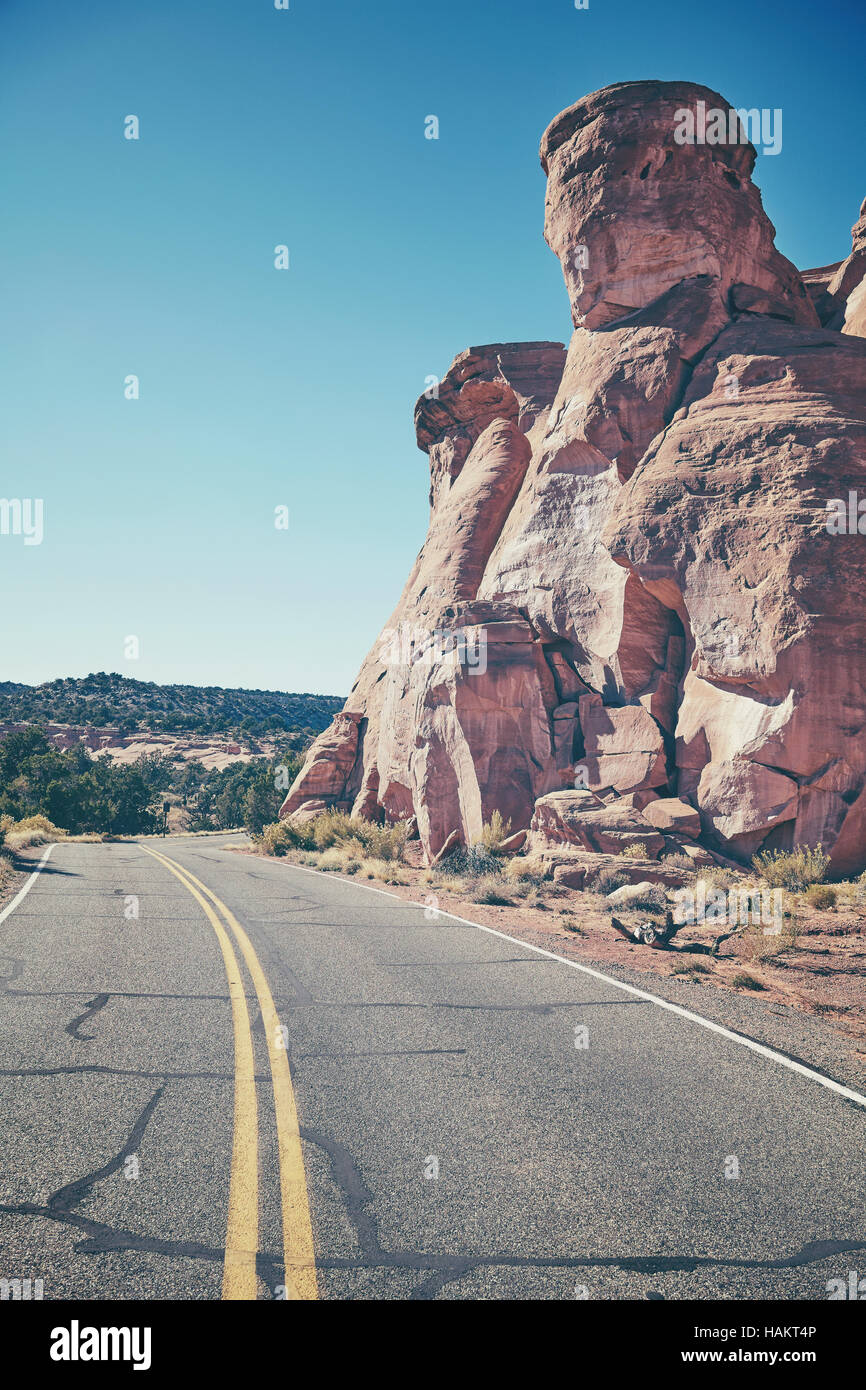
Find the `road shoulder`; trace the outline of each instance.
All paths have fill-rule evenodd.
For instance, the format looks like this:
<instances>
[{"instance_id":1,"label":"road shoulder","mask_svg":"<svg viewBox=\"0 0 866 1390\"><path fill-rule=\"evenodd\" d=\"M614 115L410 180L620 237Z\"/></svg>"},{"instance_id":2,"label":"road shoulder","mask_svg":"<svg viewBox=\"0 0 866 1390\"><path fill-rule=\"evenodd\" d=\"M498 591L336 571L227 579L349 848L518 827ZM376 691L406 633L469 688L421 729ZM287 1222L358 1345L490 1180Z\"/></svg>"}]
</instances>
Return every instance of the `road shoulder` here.
<instances>
[{"instance_id":1,"label":"road shoulder","mask_svg":"<svg viewBox=\"0 0 866 1390\"><path fill-rule=\"evenodd\" d=\"M823 1020L778 997L761 998L715 983L704 983L651 968L660 953L633 945L610 931L610 947L600 954L591 948L598 935L583 937L550 910L479 904L465 897L438 892L435 896L438 909L482 927L492 928L533 946L604 973L626 985L645 990L807 1066L841 1084L862 1092L866 1086L866 1052L861 1041L837 1030ZM409 883L385 884L323 871L294 863L290 857L278 858L234 845L227 852L256 858L287 869L293 868L375 891L424 907L430 906L431 893L417 872L400 864L401 875L414 879Z\"/></svg>"}]
</instances>

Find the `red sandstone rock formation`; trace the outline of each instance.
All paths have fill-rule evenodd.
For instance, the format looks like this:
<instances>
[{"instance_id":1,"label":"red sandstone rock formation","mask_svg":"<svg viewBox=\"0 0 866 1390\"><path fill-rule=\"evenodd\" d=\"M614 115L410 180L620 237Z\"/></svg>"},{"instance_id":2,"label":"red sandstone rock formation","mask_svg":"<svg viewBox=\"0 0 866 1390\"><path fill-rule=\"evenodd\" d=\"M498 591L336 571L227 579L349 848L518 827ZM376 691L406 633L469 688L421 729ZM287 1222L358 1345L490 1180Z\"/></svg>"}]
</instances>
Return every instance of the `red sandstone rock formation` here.
<instances>
[{"instance_id":1,"label":"red sandstone rock formation","mask_svg":"<svg viewBox=\"0 0 866 1390\"><path fill-rule=\"evenodd\" d=\"M817 320L797 270L774 247L775 230L764 213L758 188L750 181L756 157L752 144L676 144L677 113L703 103L706 110L731 110L724 98L706 87L684 82L632 82L613 85L584 98L552 121L541 142L541 161L548 178L544 236L562 263L575 323L594 330L648 305L682 281L707 275L731 309L773 314L810 325Z\"/></svg>"},{"instance_id":2,"label":"red sandstone rock formation","mask_svg":"<svg viewBox=\"0 0 866 1390\"><path fill-rule=\"evenodd\" d=\"M569 842L576 853L636 840L657 848L684 835L743 858L761 846L823 841L841 872L866 867L866 629L866 577L859 535L828 535L825 504L858 488L866 499L866 220L861 213L849 260L802 277L778 252L752 176L752 145L679 145L674 139L676 112L700 102L727 110L722 96L690 83L622 83L583 99L552 122L541 145L548 180L545 237L561 259L576 328L567 352L555 343L497 344L460 353L434 395L416 406L417 442L431 457L429 533L396 610L364 665L344 711L313 746L280 814L301 816L333 804L369 817L414 818L427 855L433 857L452 834L471 842L496 808L537 844Z\"/></svg>"}]
</instances>

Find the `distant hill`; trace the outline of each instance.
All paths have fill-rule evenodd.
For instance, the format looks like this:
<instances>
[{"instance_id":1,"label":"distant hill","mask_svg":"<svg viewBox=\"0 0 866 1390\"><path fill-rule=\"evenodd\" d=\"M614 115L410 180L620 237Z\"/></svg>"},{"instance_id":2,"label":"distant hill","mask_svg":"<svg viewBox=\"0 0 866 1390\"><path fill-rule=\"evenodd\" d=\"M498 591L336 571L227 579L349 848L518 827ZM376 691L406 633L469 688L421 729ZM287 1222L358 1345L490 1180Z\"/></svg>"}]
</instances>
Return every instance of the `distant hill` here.
<instances>
[{"instance_id":1,"label":"distant hill","mask_svg":"<svg viewBox=\"0 0 866 1390\"><path fill-rule=\"evenodd\" d=\"M322 731L344 704L344 697L302 693L156 684L102 671L82 678L62 678L36 686L0 681L0 722L48 722L118 728L123 732L141 731L246 734L254 736L300 732L313 735Z\"/></svg>"}]
</instances>

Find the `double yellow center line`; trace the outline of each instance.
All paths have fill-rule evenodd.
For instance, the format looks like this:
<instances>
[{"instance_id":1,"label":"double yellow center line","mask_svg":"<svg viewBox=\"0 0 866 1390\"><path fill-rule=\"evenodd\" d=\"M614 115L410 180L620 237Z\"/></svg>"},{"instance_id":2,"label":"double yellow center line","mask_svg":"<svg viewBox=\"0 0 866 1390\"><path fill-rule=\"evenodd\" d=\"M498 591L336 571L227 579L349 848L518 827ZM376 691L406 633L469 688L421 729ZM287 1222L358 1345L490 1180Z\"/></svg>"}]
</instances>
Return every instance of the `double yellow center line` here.
<instances>
[{"instance_id":1,"label":"double yellow center line","mask_svg":"<svg viewBox=\"0 0 866 1390\"><path fill-rule=\"evenodd\" d=\"M258 1246L258 1120L253 1042L242 974L231 937L239 949L256 991L267 1041L275 1109L279 1158L286 1299L308 1300L318 1298L311 1219L296 1106L283 1035L269 986L249 937L226 905L186 867L153 849L139 845L179 879L203 909L217 936L224 962L232 1008L235 1064L234 1127L222 1294L223 1300L255 1300L257 1296L256 1257Z\"/></svg>"}]
</instances>

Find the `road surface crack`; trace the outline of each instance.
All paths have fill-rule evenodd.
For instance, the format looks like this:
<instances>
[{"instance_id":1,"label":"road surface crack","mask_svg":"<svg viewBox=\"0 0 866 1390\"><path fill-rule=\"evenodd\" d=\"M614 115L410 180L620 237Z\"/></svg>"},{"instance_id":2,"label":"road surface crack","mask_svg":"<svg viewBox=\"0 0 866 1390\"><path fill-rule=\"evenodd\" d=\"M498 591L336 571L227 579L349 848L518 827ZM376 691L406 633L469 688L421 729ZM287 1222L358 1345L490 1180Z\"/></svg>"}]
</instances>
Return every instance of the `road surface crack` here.
<instances>
[{"instance_id":1,"label":"road surface crack","mask_svg":"<svg viewBox=\"0 0 866 1390\"><path fill-rule=\"evenodd\" d=\"M85 1012L78 1016L66 1025L65 1031L77 1040L94 1040L97 1035L82 1035L78 1030L81 1025L98 1012L108 1003L110 996L106 993L100 993L90 1000Z\"/></svg>"},{"instance_id":2,"label":"road surface crack","mask_svg":"<svg viewBox=\"0 0 866 1390\"><path fill-rule=\"evenodd\" d=\"M300 1137L322 1149L330 1160L333 1177L343 1196L346 1213L354 1229L361 1253L357 1256L316 1258L318 1269L339 1271L385 1269L417 1270L428 1275L410 1295L410 1300L433 1300L443 1287L469 1273L482 1268L552 1268L577 1269L610 1268L641 1274L687 1273L716 1268L770 1270L795 1269L823 1259L866 1251L866 1241L820 1240L807 1242L799 1251L787 1256L759 1258L689 1255L603 1256L521 1256L505 1254L453 1255L408 1250L386 1251L381 1244L377 1220L369 1208L374 1199L353 1156L343 1144L319 1131L301 1126ZM653 1297L664 1297L654 1290Z\"/></svg>"},{"instance_id":3,"label":"road surface crack","mask_svg":"<svg viewBox=\"0 0 866 1390\"><path fill-rule=\"evenodd\" d=\"M0 1203L0 1214L47 1219L79 1230L87 1237L74 1246L78 1254L99 1254L111 1251L130 1251L158 1254L174 1258L201 1259L222 1265L225 1253L224 1248L193 1241L172 1240L142 1235L95 1220L74 1209L98 1183L123 1167L126 1159L138 1150L150 1120L165 1089L164 1085L158 1087L137 1118L126 1142L117 1154L101 1167L65 1185L49 1196L45 1204L28 1203ZM257 1274L270 1289L277 1287L283 1280L283 1260L270 1253L259 1251L256 1257Z\"/></svg>"},{"instance_id":4,"label":"road surface crack","mask_svg":"<svg viewBox=\"0 0 866 1390\"><path fill-rule=\"evenodd\" d=\"M51 1212L69 1212L86 1196L97 1183L122 1167L126 1158L137 1151L150 1119L164 1091L164 1086L160 1086L145 1106L135 1123L126 1143L117 1155L99 1169L59 1189L48 1198L47 1207Z\"/></svg>"}]
</instances>

